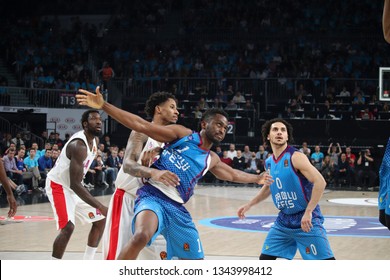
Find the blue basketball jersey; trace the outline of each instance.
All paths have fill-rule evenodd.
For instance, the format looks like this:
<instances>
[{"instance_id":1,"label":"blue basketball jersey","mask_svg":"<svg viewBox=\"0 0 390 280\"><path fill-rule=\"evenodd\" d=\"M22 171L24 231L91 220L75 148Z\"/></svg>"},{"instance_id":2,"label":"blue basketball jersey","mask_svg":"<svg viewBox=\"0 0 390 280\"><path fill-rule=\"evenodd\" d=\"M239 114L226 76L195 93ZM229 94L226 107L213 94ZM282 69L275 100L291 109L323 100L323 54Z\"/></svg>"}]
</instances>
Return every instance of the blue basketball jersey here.
<instances>
[{"instance_id":1,"label":"blue basketball jersey","mask_svg":"<svg viewBox=\"0 0 390 280\"><path fill-rule=\"evenodd\" d=\"M386 213L390 213L389 204L388 202L386 208L386 202L389 199L388 194L390 191L390 138L389 138L379 171L379 175L380 187L378 197L378 202L379 210L381 210L386 209Z\"/></svg>"},{"instance_id":2,"label":"blue basketball jersey","mask_svg":"<svg viewBox=\"0 0 390 280\"><path fill-rule=\"evenodd\" d=\"M311 198L313 184L306 179L303 175L296 171L292 163L291 158L294 153L299 152L295 147L288 146L282 154L277 159L273 156L268 158L265 165L267 169L273 177L274 181L271 185L270 189L273 201L276 207L280 210L277 221L290 228L296 228L300 227L301 219ZM318 204L312 213L313 220L316 220L321 223L323 222L323 218Z\"/></svg>"},{"instance_id":3,"label":"blue basketball jersey","mask_svg":"<svg viewBox=\"0 0 390 280\"><path fill-rule=\"evenodd\" d=\"M185 204L193 194L194 189L199 179L208 171L210 159L210 151L200 148L202 141L199 133L195 132L191 134L171 143L165 145L158 160L152 166L160 170L168 170L176 174L180 179L180 185L176 187Z\"/></svg>"}]
</instances>

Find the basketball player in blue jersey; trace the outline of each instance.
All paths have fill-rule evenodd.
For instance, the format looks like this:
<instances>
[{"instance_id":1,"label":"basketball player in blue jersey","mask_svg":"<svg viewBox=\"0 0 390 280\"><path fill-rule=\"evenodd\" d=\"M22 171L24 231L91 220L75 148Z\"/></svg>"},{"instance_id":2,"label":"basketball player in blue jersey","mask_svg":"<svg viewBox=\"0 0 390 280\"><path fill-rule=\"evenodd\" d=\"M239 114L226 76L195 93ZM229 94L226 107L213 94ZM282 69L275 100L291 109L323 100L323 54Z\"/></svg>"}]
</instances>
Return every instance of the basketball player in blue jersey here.
<instances>
[{"instance_id":1,"label":"basketball player in blue jersey","mask_svg":"<svg viewBox=\"0 0 390 280\"><path fill-rule=\"evenodd\" d=\"M390 198L389 200L390 194L390 138L389 138L380 168L379 173L380 186L378 196L379 217L379 221L390 230Z\"/></svg>"},{"instance_id":2,"label":"basketball player in blue jersey","mask_svg":"<svg viewBox=\"0 0 390 280\"><path fill-rule=\"evenodd\" d=\"M324 219L322 215L318 204L325 188L326 182L322 176L305 155L288 144L293 141L292 126L287 122L281 119L272 119L262 126L263 141L271 146L273 155L266 160L265 165L266 170L271 174L274 181L271 185L265 184L252 200L237 210L239 218L245 218L245 213L254 205L264 200L271 195L275 205L280 211L274 224L271 228L264 243L259 260L274 260L278 258L293 259L298 248L303 259L321 260L334 258L323 224Z\"/></svg>"},{"instance_id":3,"label":"basketball player in blue jersey","mask_svg":"<svg viewBox=\"0 0 390 280\"><path fill-rule=\"evenodd\" d=\"M139 253L146 245L150 245L160 233L165 237L167 244L167 259L204 259L204 253L198 232L190 214L183 205L189 200L199 179L203 177L207 171L212 172L218 179L241 183L252 183L263 184L272 182L271 176L265 173L258 175L250 174L232 168L222 162L217 154L209 149L224 139L228 124L227 115L222 109L211 109L206 111L201 118L201 132L195 132L181 125L175 125L161 126L147 121L138 116L122 110L104 101L98 87L95 94L79 89L80 94L76 95L79 104L103 110L112 117L127 127L134 130L147 135L157 141L166 143L158 159L153 163L152 167L161 170L168 170L178 175L180 181L175 188L171 186L172 182L163 179L159 181L149 179L143 186L138 189L133 222L134 235L119 254L118 259L136 259Z\"/></svg>"}]
</instances>

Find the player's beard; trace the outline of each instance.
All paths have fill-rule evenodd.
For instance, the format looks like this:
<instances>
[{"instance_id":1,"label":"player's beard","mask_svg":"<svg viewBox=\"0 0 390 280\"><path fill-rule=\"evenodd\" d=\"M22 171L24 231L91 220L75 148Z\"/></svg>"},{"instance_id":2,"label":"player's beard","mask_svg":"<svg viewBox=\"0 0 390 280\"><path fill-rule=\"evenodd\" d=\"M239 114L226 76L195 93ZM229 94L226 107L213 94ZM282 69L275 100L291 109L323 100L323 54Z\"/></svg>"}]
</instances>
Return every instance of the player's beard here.
<instances>
[{"instance_id":1,"label":"player's beard","mask_svg":"<svg viewBox=\"0 0 390 280\"><path fill-rule=\"evenodd\" d=\"M92 133L94 136L98 137L102 136L102 131L100 130L101 131L95 130L93 130Z\"/></svg>"},{"instance_id":2,"label":"player's beard","mask_svg":"<svg viewBox=\"0 0 390 280\"><path fill-rule=\"evenodd\" d=\"M210 139L214 146L219 145L223 139L221 141L216 139L212 133L210 133L210 132L206 130L206 135L208 138L209 139Z\"/></svg>"}]
</instances>

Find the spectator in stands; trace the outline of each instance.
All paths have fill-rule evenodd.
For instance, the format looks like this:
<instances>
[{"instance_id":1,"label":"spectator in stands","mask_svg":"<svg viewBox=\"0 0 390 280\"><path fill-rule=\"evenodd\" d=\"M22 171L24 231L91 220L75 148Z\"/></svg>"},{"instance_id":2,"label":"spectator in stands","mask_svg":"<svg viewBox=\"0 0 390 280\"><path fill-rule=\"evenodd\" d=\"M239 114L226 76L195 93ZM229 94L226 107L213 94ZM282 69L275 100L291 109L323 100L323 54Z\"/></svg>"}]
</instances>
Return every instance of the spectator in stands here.
<instances>
[{"instance_id":1,"label":"spectator in stands","mask_svg":"<svg viewBox=\"0 0 390 280\"><path fill-rule=\"evenodd\" d=\"M232 100L233 100L234 103L238 105L240 104L244 104L246 101L245 97L242 95L240 91L237 91L235 95L234 95Z\"/></svg>"},{"instance_id":2,"label":"spectator in stands","mask_svg":"<svg viewBox=\"0 0 390 280\"><path fill-rule=\"evenodd\" d=\"M229 151L225 150L224 149L223 154L221 158L221 161L232 167L233 165L233 160L228 156L228 152Z\"/></svg>"},{"instance_id":3,"label":"spectator in stands","mask_svg":"<svg viewBox=\"0 0 390 280\"><path fill-rule=\"evenodd\" d=\"M200 99L197 104L197 106L198 106L200 110L204 110L209 109L209 106L204 97L200 97Z\"/></svg>"},{"instance_id":4,"label":"spectator in stands","mask_svg":"<svg viewBox=\"0 0 390 280\"><path fill-rule=\"evenodd\" d=\"M54 144L57 144L59 149L63 149L62 148L64 144L63 143L63 141L60 137L60 133L56 132L55 135L55 139Z\"/></svg>"},{"instance_id":5,"label":"spectator in stands","mask_svg":"<svg viewBox=\"0 0 390 280\"><path fill-rule=\"evenodd\" d=\"M16 165L18 169L24 171L22 172L26 172L26 167L23 160L24 160L25 153L25 149L23 148L19 148L21 149L17 150L17 156L16 154L15 159Z\"/></svg>"},{"instance_id":6,"label":"spectator in stands","mask_svg":"<svg viewBox=\"0 0 390 280\"><path fill-rule=\"evenodd\" d=\"M43 132L42 130L41 137L42 138L44 143L48 142L48 134L47 130L44 130Z\"/></svg>"},{"instance_id":7,"label":"spectator in stands","mask_svg":"<svg viewBox=\"0 0 390 280\"><path fill-rule=\"evenodd\" d=\"M101 84L101 92L107 93L108 87L108 83L115 75L115 73L113 69L107 61L104 61L102 67L98 72L99 76L100 75L102 83Z\"/></svg>"},{"instance_id":8,"label":"spectator in stands","mask_svg":"<svg viewBox=\"0 0 390 280\"><path fill-rule=\"evenodd\" d=\"M45 179L47 175L48 172L52 169L53 165L52 158L51 159L52 151L51 149L45 149L45 154L38 159L38 167L42 178Z\"/></svg>"},{"instance_id":9,"label":"spectator in stands","mask_svg":"<svg viewBox=\"0 0 390 280\"><path fill-rule=\"evenodd\" d=\"M105 134L103 138L100 143L104 145L104 147L103 151L106 153L108 153L110 149L111 145L111 140L109 135Z\"/></svg>"},{"instance_id":10,"label":"spectator in stands","mask_svg":"<svg viewBox=\"0 0 390 280\"><path fill-rule=\"evenodd\" d=\"M359 91L355 97L353 98L352 103L353 104L360 105L364 105L366 102L365 98L361 92Z\"/></svg>"},{"instance_id":11,"label":"spectator in stands","mask_svg":"<svg viewBox=\"0 0 390 280\"><path fill-rule=\"evenodd\" d=\"M339 94L340 97L350 97L351 95L349 91L347 90L346 86L343 86L343 87Z\"/></svg>"},{"instance_id":12,"label":"spectator in stands","mask_svg":"<svg viewBox=\"0 0 390 280\"><path fill-rule=\"evenodd\" d=\"M245 102L245 103L241 108L246 111L250 114L256 111L254 106L250 99L247 99Z\"/></svg>"},{"instance_id":13,"label":"spectator in stands","mask_svg":"<svg viewBox=\"0 0 390 280\"><path fill-rule=\"evenodd\" d=\"M363 120L373 120L375 119L373 113L368 109L370 108L365 108L365 109L360 111L358 117Z\"/></svg>"},{"instance_id":14,"label":"spectator in stands","mask_svg":"<svg viewBox=\"0 0 390 280\"><path fill-rule=\"evenodd\" d=\"M348 162L347 157L345 153L342 153L340 157L339 163L335 169L335 181L336 187L341 187L341 183L342 183L349 186L351 184L351 180L353 175L351 172L351 168L349 163Z\"/></svg>"},{"instance_id":15,"label":"spectator in stands","mask_svg":"<svg viewBox=\"0 0 390 280\"><path fill-rule=\"evenodd\" d=\"M29 150L29 156L24 159L24 163L28 172L30 172L32 175L32 185L33 189L37 189L41 180L41 177L39 169L38 158L36 155L37 152L35 148L31 147Z\"/></svg>"},{"instance_id":16,"label":"spectator in stands","mask_svg":"<svg viewBox=\"0 0 390 280\"><path fill-rule=\"evenodd\" d=\"M230 144L229 146L229 150L227 152L228 157L232 159L233 161L234 157L238 156L237 155L237 152L235 148L235 144Z\"/></svg>"},{"instance_id":17,"label":"spectator in stands","mask_svg":"<svg viewBox=\"0 0 390 280\"><path fill-rule=\"evenodd\" d=\"M39 151L39 155L38 159L39 158L45 155L46 151L47 150L51 150L52 148L52 144L48 142L46 142L43 150ZM37 156L38 154L38 149L37 151Z\"/></svg>"},{"instance_id":18,"label":"spectator in stands","mask_svg":"<svg viewBox=\"0 0 390 280\"><path fill-rule=\"evenodd\" d=\"M297 98L300 94L303 97L307 96L308 93L305 88L303 84L302 83L300 84L299 85L295 93L295 95Z\"/></svg>"},{"instance_id":19,"label":"spectator in stands","mask_svg":"<svg viewBox=\"0 0 390 280\"><path fill-rule=\"evenodd\" d=\"M300 152L311 155L311 150L308 146L307 142L304 142L303 141L302 146L299 150Z\"/></svg>"},{"instance_id":20,"label":"spectator in stands","mask_svg":"<svg viewBox=\"0 0 390 280\"><path fill-rule=\"evenodd\" d=\"M241 150L237 150L237 156L233 158L233 160L232 164L234 169L236 169L244 171L246 169L247 165L246 161L245 163L245 159L242 155L242 151Z\"/></svg>"},{"instance_id":21,"label":"spectator in stands","mask_svg":"<svg viewBox=\"0 0 390 280\"><path fill-rule=\"evenodd\" d=\"M91 169L95 170L94 171L92 174L91 184L92 184L97 187L109 187L108 183L106 181L106 176L105 169L106 171L106 166L103 161L101 155L97 155L95 159L90 168Z\"/></svg>"},{"instance_id":22,"label":"spectator in stands","mask_svg":"<svg viewBox=\"0 0 390 280\"><path fill-rule=\"evenodd\" d=\"M18 169L16 165L15 159L15 155L16 151L13 147L8 152L6 156L3 157L4 165L7 176L17 184L18 186L23 185L23 171Z\"/></svg>"},{"instance_id":23,"label":"spectator in stands","mask_svg":"<svg viewBox=\"0 0 390 280\"><path fill-rule=\"evenodd\" d=\"M296 118L296 116L294 112L292 110L290 106L289 105L286 109L286 110L283 115L283 118L290 119Z\"/></svg>"},{"instance_id":24,"label":"spectator in stands","mask_svg":"<svg viewBox=\"0 0 390 280\"><path fill-rule=\"evenodd\" d=\"M118 158L120 165L124 165L123 164L125 149L123 149L123 148L119 150L118 154Z\"/></svg>"},{"instance_id":25,"label":"spectator in stands","mask_svg":"<svg viewBox=\"0 0 390 280\"><path fill-rule=\"evenodd\" d=\"M351 184L354 184L355 182L355 169L356 155L351 152L351 147L346 147L345 151L346 157L347 162L349 163L349 168L350 178Z\"/></svg>"},{"instance_id":26,"label":"spectator in stands","mask_svg":"<svg viewBox=\"0 0 390 280\"><path fill-rule=\"evenodd\" d=\"M192 112L193 117L196 119L201 119L202 115L203 114L198 105L197 104Z\"/></svg>"},{"instance_id":27,"label":"spectator in stands","mask_svg":"<svg viewBox=\"0 0 390 280\"><path fill-rule=\"evenodd\" d=\"M121 166L121 165L119 162L118 155L118 151L115 149L111 149L111 152L106 161L105 164L107 168L106 169L107 179L107 183L111 186L113 185L115 181L119 170Z\"/></svg>"},{"instance_id":28,"label":"spectator in stands","mask_svg":"<svg viewBox=\"0 0 390 280\"><path fill-rule=\"evenodd\" d=\"M19 150L21 145L24 145L24 141L22 140L21 133L17 133L16 136L17 137L15 137L10 141L15 144L16 150Z\"/></svg>"},{"instance_id":29,"label":"spectator in stands","mask_svg":"<svg viewBox=\"0 0 390 280\"><path fill-rule=\"evenodd\" d=\"M57 149L53 149L52 152L51 156L52 162L52 166L54 166L55 165L58 158L60 154L61 150Z\"/></svg>"},{"instance_id":30,"label":"spectator in stands","mask_svg":"<svg viewBox=\"0 0 390 280\"><path fill-rule=\"evenodd\" d=\"M250 151L250 147L247 145L244 146L244 152L243 150L242 155L245 159L246 164L250 158L251 160L252 156L252 152Z\"/></svg>"},{"instance_id":31,"label":"spectator in stands","mask_svg":"<svg viewBox=\"0 0 390 280\"><path fill-rule=\"evenodd\" d=\"M223 152L221 146L219 146L219 145L215 147L215 151L217 155L221 158L223 156Z\"/></svg>"},{"instance_id":32,"label":"spectator in stands","mask_svg":"<svg viewBox=\"0 0 390 280\"><path fill-rule=\"evenodd\" d=\"M243 171L254 174L259 174L265 170L264 168L264 164L261 164L261 161L256 158L256 153L254 152L253 151L251 157L247 162L247 166L245 170Z\"/></svg>"},{"instance_id":33,"label":"spectator in stands","mask_svg":"<svg viewBox=\"0 0 390 280\"><path fill-rule=\"evenodd\" d=\"M106 149L106 148L104 144L103 143L99 143L98 146L98 154L99 152L101 156L104 163L107 159L107 155L108 157L107 152L110 150Z\"/></svg>"},{"instance_id":34,"label":"spectator in stands","mask_svg":"<svg viewBox=\"0 0 390 280\"><path fill-rule=\"evenodd\" d=\"M359 152L359 156L356 163L357 163L357 170L356 175L357 189L360 190L364 190L368 189L370 190L374 190L375 181L377 177L374 167L374 158L371 154L370 149L365 149ZM364 180L367 176L368 180L368 184L364 184Z\"/></svg>"},{"instance_id":35,"label":"spectator in stands","mask_svg":"<svg viewBox=\"0 0 390 280\"><path fill-rule=\"evenodd\" d=\"M12 134L10 133L4 133L4 136L2 142L3 151L7 150L10 146L12 142Z\"/></svg>"},{"instance_id":36,"label":"spectator in stands","mask_svg":"<svg viewBox=\"0 0 390 280\"><path fill-rule=\"evenodd\" d=\"M238 105L235 103L234 103L233 99L229 101L227 105L226 105L224 109L227 110L236 110L238 109Z\"/></svg>"},{"instance_id":37,"label":"spectator in stands","mask_svg":"<svg viewBox=\"0 0 390 280\"><path fill-rule=\"evenodd\" d=\"M331 163L334 165L337 165L339 160L340 154L341 156L342 151L341 147L339 143L337 143L337 146L332 144L331 142L328 148L327 154L329 155Z\"/></svg>"},{"instance_id":38,"label":"spectator in stands","mask_svg":"<svg viewBox=\"0 0 390 280\"><path fill-rule=\"evenodd\" d=\"M213 108L218 108L223 109L223 105L219 98L215 98L213 104L210 106Z\"/></svg>"},{"instance_id":39,"label":"spectator in stands","mask_svg":"<svg viewBox=\"0 0 390 280\"><path fill-rule=\"evenodd\" d=\"M328 186L332 186L334 182L334 178L335 166L336 166L332 160L331 161L331 156L327 155L324 158L320 171L326 181L328 185Z\"/></svg>"},{"instance_id":40,"label":"spectator in stands","mask_svg":"<svg viewBox=\"0 0 390 280\"><path fill-rule=\"evenodd\" d=\"M315 150L311 155L311 161L313 165L314 165L316 169L320 171L322 166L323 158L324 160L324 155L320 150L320 146L318 145L315 146Z\"/></svg>"}]
</instances>

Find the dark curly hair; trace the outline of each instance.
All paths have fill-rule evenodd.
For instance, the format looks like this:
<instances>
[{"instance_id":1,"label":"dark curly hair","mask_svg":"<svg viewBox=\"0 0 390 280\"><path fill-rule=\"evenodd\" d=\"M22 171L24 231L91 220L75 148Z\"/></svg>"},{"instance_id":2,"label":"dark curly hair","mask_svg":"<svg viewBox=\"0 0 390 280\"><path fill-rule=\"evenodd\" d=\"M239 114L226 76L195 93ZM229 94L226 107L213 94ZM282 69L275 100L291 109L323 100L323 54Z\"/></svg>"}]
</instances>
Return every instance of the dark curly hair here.
<instances>
[{"instance_id":1,"label":"dark curly hair","mask_svg":"<svg viewBox=\"0 0 390 280\"><path fill-rule=\"evenodd\" d=\"M177 104L177 102L176 97L172 94L168 92L155 92L150 96L146 102L144 110L148 117L152 118L154 115L155 111L155 107L164 103L169 99L172 99L176 101Z\"/></svg>"},{"instance_id":2,"label":"dark curly hair","mask_svg":"<svg viewBox=\"0 0 390 280\"><path fill-rule=\"evenodd\" d=\"M222 109L218 108L213 108L206 110L202 115L201 121L205 121L207 122L217 114L219 114L225 116L228 120L228 116L227 112Z\"/></svg>"},{"instance_id":3,"label":"dark curly hair","mask_svg":"<svg viewBox=\"0 0 390 280\"><path fill-rule=\"evenodd\" d=\"M268 147L270 145L270 141L267 138L270 132L271 127L273 123L279 122L283 123L286 126L287 130L288 138L288 142L289 144L294 142L293 135L293 128L291 124L283 119L279 118L275 118L270 120L269 120L263 124L261 129L263 141L263 143L267 143Z\"/></svg>"}]
</instances>

